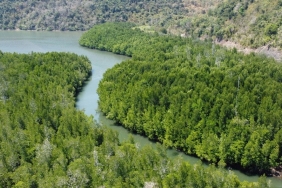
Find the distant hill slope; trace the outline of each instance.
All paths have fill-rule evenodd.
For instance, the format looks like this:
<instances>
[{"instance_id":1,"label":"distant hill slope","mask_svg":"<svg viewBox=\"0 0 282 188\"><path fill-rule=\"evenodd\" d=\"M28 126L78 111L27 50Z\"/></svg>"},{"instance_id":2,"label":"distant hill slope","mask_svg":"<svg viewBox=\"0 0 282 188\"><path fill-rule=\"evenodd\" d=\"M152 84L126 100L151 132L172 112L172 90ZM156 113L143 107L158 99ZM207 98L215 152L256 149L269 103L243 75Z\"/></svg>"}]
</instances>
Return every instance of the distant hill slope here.
<instances>
[{"instance_id":1,"label":"distant hill slope","mask_svg":"<svg viewBox=\"0 0 282 188\"><path fill-rule=\"evenodd\" d=\"M42 30L89 30L94 24L113 21L133 22L142 25L153 26L153 29L164 33L179 34L185 34L185 36L192 36L219 41L231 41L244 47L258 48L264 46L269 50L271 48L282 49L282 0L182 0L103 0L99 1L87 0L83 1L75 0L43 0L39 1L31 0L21 0L17 1L9 0L4 0L0 2L0 29ZM269 53L265 52L273 56L277 55Z\"/></svg>"},{"instance_id":2,"label":"distant hill slope","mask_svg":"<svg viewBox=\"0 0 282 188\"><path fill-rule=\"evenodd\" d=\"M273 1L265 0L228 0L221 3L214 9L209 9L208 13L189 18L187 21L190 27L186 27L186 32L191 35L205 38L212 37L218 41L225 40L233 41L245 46L256 48L263 46L271 47L282 48L282 0L271 0ZM181 27L185 28L183 25Z\"/></svg>"},{"instance_id":3,"label":"distant hill slope","mask_svg":"<svg viewBox=\"0 0 282 188\"><path fill-rule=\"evenodd\" d=\"M130 21L141 24L164 25L173 20L177 19L178 16L184 16L187 12L181 0L176 1L174 0L152 0L154 1L146 0L104 0L98 1L88 0L84 1L76 0L44 0L40 1L30 0L23 0L17 1L5 0L0 2L0 29L6 29L39 30L87 30L97 23L102 23L108 21Z\"/></svg>"},{"instance_id":4,"label":"distant hill slope","mask_svg":"<svg viewBox=\"0 0 282 188\"><path fill-rule=\"evenodd\" d=\"M227 29L230 24L234 29L234 34L231 33L231 38L236 41L238 41L242 44L246 46L257 47L265 45L269 45L282 48L282 0L255 0L246 0L239 2L234 0L229 3L229 6L234 7L233 12L234 16L230 19L226 19L224 25ZM220 19L221 14L221 10L224 10L224 5L218 9L217 14ZM226 38L229 38L228 33ZM228 32L228 29L224 30ZM222 32L225 34L226 36L226 32Z\"/></svg>"}]
</instances>

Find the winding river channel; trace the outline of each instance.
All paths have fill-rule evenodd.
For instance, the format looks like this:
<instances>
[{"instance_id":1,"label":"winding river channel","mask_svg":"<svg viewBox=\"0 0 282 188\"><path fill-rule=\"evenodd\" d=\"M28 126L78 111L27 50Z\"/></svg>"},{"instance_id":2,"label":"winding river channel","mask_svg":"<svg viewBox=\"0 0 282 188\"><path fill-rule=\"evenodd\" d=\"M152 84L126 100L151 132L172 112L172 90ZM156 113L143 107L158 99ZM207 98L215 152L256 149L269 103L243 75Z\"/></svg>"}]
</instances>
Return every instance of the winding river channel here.
<instances>
[{"instance_id":1,"label":"winding river channel","mask_svg":"<svg viewBox=\"0 0 282 188\"><path fill-rule=\"evenodd\" d=\"M98 84L104 73L107 69L124 60L128 59L128 57L112 54L114 53L105 52L84 48L78 45L78 41L82 33L83 32L54 32L20 31L0 31L0 50L3 52L15 52L20 53L43 52L55 51L62 52L71 52L88 57L92 63L92 76L87 83L77 98L76 107L81 110L84 110L87 115L93 115L96 121L119 132L119 137L121 141L125 140L129 137L130 133L121 126L116 126L113 121L109 120L98 111L98 96L96 92ZM172 158L179 156L193 164L198 163L201 161L194 157L188 156L175 150L167 150L168 156ZM154 148L157 145L146 138L138 135L133 135L134 139L141 147L147 144L151 144ZM257 181L259 176L248 176L236 170L231 170L237 175L241 181ZM282 179L274 178L266 178L271 181L271 187L278 188L282 188Z\"/></svg>"}]
</instances>

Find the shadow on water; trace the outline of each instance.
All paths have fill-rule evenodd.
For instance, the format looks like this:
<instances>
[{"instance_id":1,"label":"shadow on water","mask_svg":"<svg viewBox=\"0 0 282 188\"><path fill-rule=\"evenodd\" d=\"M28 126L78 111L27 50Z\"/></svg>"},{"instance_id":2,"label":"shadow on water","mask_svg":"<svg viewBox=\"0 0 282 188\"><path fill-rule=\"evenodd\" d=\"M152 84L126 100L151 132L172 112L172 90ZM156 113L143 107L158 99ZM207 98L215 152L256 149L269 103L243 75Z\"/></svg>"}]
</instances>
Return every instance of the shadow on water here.
<instances>
[{"instance_id":1,"label":"shadow on water","mask_svg":"<svg viewBox=\"0 0 282 188\"><path fill-rule=\"evenodd\" d=\"M88 79L87 77L87 81L86 79L82 84L82 86L77 89L75 95L75 107L78 108L77 104L78 104L80 99L79 99L78 95L82 92L84 91L86 84L87 86L92 79L92 70L91 73L90 72Z\"/></svg>"}]
</instances>

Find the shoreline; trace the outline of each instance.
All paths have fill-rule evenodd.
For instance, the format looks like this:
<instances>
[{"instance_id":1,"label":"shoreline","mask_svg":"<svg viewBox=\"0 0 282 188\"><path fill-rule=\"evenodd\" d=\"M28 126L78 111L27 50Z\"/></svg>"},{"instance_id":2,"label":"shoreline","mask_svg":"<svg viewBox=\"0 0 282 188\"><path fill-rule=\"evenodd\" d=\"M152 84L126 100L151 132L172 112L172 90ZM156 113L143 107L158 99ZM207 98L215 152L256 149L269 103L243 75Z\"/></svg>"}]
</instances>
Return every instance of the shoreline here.
<instances>
[{"instance_id":1,"label":"shoreline","mask_svg":"<svg viewBox=\"0 0 282 188\"><path fill-rule=\"evenodd\" d=\"M0 31L22 31L37 32L85 32L85 30L73 30L75 31L67 30L63 30L65 31L59 30L49 30L51 31L47 30L22 30L18 28L14 29L5 29L7 30L0 29Z\"/></svg>"},{"instance_id":2,"label":"shoreline","mask_svg":"<svg viewBox=\"0 0 282 188\"><path fill-rule=\"evenodd\" d=\"M240 44L236 42L228 40L223 40L219 41L215 41L215 44L219 45L228 49L236 48L238 51L239 52L243 52L241 53L248 54L253 53L265 55L268 57L273 58L278 62L282 63L282 50L272 47L269 45L262 46L258 48L255 49L253 48L243 46ZM8 29L6 30L0 29L0 31L34 31L38 32L42 31L53 32L85 32L85 30L73 30L75 31L67 30L62 31L60 30L50 30L52 31L44 30L22 30L18 28L14 28L16 29ZM199 38L197 39L201 40L203 39Z\"/></svg>"},{"instance_id":3,"label":"shoreline","mask_svg":"<svg viewBox=\"0 0 282 188\"><path fill-rule=\"evenodd\" d=\"M276 167L270 168L270 173L271 171L270 175L271 177L275 177L281 179L282 179L282 165Z\"/></svg>"}]
</instances>

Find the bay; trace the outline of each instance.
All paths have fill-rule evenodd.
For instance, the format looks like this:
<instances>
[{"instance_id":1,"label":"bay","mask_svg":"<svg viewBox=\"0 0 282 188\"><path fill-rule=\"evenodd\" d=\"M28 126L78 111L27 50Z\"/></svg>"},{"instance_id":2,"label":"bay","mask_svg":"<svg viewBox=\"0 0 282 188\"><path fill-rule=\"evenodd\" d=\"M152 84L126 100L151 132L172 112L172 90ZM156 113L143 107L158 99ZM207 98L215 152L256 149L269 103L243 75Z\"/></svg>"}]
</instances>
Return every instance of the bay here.
<instances>
[{"instance_id":1,"label":"bay","mask_svg":"<svg viewBox=\"0 0 282 188\"><path fill-rule=\"evenodd\" d=\"M100 80L107 69L124 60L128 59L128 57L117 55L112 53L95 50L82 47L77 43L82 33L83 32L68 32L26 31L0 31L0 51L5 52L30 53L33 52L49 52L53 51L62 52L70 52L86 56L90 59L92 66L92 76L77 97L76 106L79 109L84 111L88 115L93 115L96 121L117 131L118 131L120 141L123 141L129 138L130 133L122 127L116 125L114 121L107 119L103 114L98 111L98 96L96 92ZM200 159L186 155L175 150L167 150L168 156L172 158L180 157L192 164L200 163ZM229 169L237 175L241 181L252 181L250 182L258 181L258 176L249 176L236 170ZM146 138L139 135L133 135L134 139L141 147L147 144L151 144L152 147L156 147L156 143L151 142ZM272 177L267 179L271 181L271 187L278 188L282 188L282 180Z\"/></svg>"}]
</instances>

